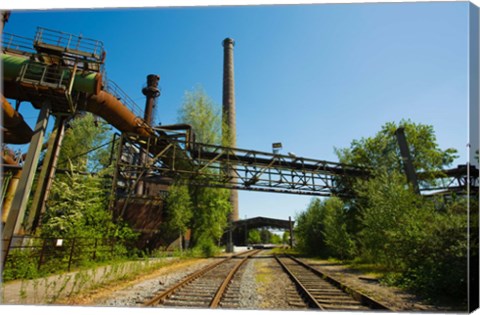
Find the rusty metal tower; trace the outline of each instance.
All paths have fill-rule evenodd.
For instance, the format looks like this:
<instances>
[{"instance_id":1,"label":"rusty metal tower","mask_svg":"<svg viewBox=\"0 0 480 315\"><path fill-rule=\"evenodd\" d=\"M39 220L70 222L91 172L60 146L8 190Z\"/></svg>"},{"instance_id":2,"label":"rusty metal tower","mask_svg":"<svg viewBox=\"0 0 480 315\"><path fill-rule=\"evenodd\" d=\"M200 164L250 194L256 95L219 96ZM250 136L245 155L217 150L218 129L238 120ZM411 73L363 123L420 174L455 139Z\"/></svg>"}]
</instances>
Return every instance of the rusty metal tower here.
<instances>
[{"instance_id":1,"label":"rusty metal tower","mask_svg":"<svg viewBox=\"0 0 480 315\"><path fill-rule=\"evenodd\" d=\"M234 40L230 38L226 38L223 42L224 52L223 83L223 91L222 122L224 126L222 134L222 141L224 146L236 147L236 118L235 101L234 78L233 48L235 44ZM232 205L232 212L229 218L230 222L239 220L238 197L238 190L232 189L230 193L230 201ZM227 174L231 179L232 184L236 184L235 174L235 170L231 168L227 169Z\"/></svg>"}]
</instances>

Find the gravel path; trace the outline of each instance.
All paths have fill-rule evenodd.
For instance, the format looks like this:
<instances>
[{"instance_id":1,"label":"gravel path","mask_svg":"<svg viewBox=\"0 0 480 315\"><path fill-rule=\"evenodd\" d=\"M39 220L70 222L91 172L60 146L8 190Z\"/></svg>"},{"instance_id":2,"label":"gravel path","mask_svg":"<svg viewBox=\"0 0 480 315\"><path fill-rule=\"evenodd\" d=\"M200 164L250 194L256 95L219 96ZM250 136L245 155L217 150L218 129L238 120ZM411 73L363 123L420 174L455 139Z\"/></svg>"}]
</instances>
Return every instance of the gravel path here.
<instances>
[{"instance_id":1,"label":"gravel path","mask_svg":"<svg viewBox=\"0 0 480 315\"><path fill-rule=\"evenodd\" d=\"M239 288L240 294L240 308L246 310L262 309L267 310L282 310L307 309L287 275L283 273L280 267L268 253L263 253L246 262L239 272L231 286ZM148 278L139 279L120 286L104 289L84 297L75 299L71 304L79 305L129 307L142 306L142 303L151 298L155 292L162 291L191 273L213 262L216 258L204 260L200 262L183 266L178 264L164 268L154 274L149 275Z\"/></svg>"}]
</instances>

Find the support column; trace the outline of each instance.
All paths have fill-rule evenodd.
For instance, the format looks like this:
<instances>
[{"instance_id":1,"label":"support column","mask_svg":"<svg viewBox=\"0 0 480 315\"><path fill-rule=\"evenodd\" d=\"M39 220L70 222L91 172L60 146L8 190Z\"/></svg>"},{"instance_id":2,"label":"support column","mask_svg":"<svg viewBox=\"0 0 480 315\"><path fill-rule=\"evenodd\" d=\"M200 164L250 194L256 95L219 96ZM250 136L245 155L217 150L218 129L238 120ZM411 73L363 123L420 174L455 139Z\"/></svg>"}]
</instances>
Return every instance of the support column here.
<instances>
[{"instance_id":1,"label":"support column","mask_svg":"<svg viewBox=\"0 0 480 315\"><path fill-rule=\"evenodd\" d=\"M39 224L41 216L45 211L45 206L48 199L53 180L55 175L58 158L60 152L61 146L65 132L65 128L66 116L58 116L56 119L54 128L49 139L47 151L42 166L38 181L37 189L36 189L28 219L26 226L26 230L33 233Z\"/></svg>"},{"instance_id":2,"label":"support column","mask_svg":"<svg viewBox=\"0 0 480 315\"><path fill-rule=\"evenodd\" d=\"M290 240L290 248L293 249L293 227L291 218L289 215L289 224Z\"/></svg>"},{"instance_id":3,"label":"support column","mask_svg":"<svg viewBox=\"0 0 480 315\"><path fill-rule=\"evenodd\" d=\"M2 206L2 227L3 227L7 220L11 207L14 196L18 186L18 183L20 179L22 172L21 168L13 171L13 175L10 179L8 183L8 187L6 192L5 195Z\"/></svg>"},{"instance_id":4,"label":"support column","mask_svg":"<svg viewBox=\"0 0 480 315\"><path fill-rule=\"evenodd\" d=\"M409 183L413 186L414 190L417 194L420 194L420 190L419 187L416 173L414 168L407 141L405 135L403 127L399 127L395 132L399 146L402 157L404 169L406 175Z\"/></svg>"},{"instance_id":5,"label":"support column","mask_svg":"<svg viewBox=\"0 0 480 315\"><path fill-rule=\"evenodd\" d=\"M11 242L14 234L18 234L21 230L24 217L36 170L38 164L38 160L41 150L50 112L50 103L45 103L41 110L38 118L27 154L22 173L14 199L13 198L11 209L2 234L2 266L4 266Z\"/></svg>"}]
</instances>

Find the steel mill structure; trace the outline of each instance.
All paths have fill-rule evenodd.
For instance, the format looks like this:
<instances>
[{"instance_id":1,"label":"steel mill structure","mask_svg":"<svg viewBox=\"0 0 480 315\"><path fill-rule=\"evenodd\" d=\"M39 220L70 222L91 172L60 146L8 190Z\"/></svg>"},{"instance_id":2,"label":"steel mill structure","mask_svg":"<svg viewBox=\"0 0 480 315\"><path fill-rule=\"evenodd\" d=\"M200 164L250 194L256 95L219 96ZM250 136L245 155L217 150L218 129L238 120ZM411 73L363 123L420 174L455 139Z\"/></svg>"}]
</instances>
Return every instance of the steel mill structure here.
<instances>
[{"instance_id":1,"label":"steel mill structure","mask_svg":"<svg viewBox=\"0 0 480 315\"><path fill-rule=\"evenodd\" d=\"M230 218L230 227L239 219L237 190L263 191L321 196L349 195L342 190L342 182L353 178L370 176L370 170L358 166L307 158L236 148L235 101L233 63L234 40L228 38L224 40L223 121L227 127L224 131L222 145L209 145L196 142L194 130L187 123L155 127L152 121L153 110L160 93L158 86L160 78L157 74L148 74L146 87L142 91L146 98L146 106L144 111L113 82L106 79L104 74L105 50L101 41L39 27L34 39L7 33L2 33L2 53L3 73L2 110L3 114L2 131L4 144L29 144L27 154L15 154L4 147L2 158L4 172L3 183L4 190L2 212L2 255L4 264L14 236L33 234L40 222L55 174L67 121L78 113L89 112L102 118L119 131L114 137L118 150L111 155L116 170L111 182L110 206L115 215L123 218L142 234L143 246L154 246L161 236L158 228L163 219L163 204L170 184L175 180L189 184L231 189L232 214ZM440 179L435 187L422 185L423 174L416 174L420 192L429 189L439 192L451 190L478 193L478 169L467 165L437 174ZM37 122L33 129L28 126L19 112L21 102L29 102L38 112ZM44 143L46 128L51 115L56 119L49 140ZM34 178L38 183L27 217L25 216ZM40 154L44 149L45 155L39 172ZM2 14L1 30L8 15ZM7 99L16 101L14 107Z\"/></svg>"}]
</instances>

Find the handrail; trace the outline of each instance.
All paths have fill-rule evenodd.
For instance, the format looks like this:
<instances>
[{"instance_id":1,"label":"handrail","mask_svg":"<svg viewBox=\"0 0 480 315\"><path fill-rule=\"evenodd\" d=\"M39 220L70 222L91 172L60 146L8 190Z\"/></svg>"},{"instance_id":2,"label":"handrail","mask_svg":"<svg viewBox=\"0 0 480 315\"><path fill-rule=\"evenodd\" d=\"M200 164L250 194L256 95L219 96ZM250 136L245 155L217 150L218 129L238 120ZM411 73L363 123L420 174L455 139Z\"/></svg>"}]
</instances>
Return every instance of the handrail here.
<instances>
[{"instance_id":1,"label":"handrail","mask_svg":"<svg viewBox=\"0 0 480 315\"><path fill-rule=\"evenodd\" d=\"M143 111L140 106L135 103L132 98L128 96L128 94L121 89L114 81L110 80L106 80L104 83L104 90L114 96L137 116L139 117L143 117Z\"/></svg>"},{"instance_id":2,"label":"handrail","mask_svg":"<svg viewBox=\"0 0 480 315\"><path fill-rule=\"evenodd\" d=\"M6 32L4 32L1 41L2 51L11 51L20 52L24 54L32 54L37 53L33 47L33 39L21 36Z\"/></svg>"},{"instance_id":3,"label":"handrail","mask_svg":"<svg viewBox=\"0 0 480 315\"><path fill-rule=\"evenodd\" d=\"M38 27L34 42L35 46L43 47L45 45L51 48L61 48L65 52L72 54L77 54L83 57L88 57L92 58L99 63L103 63L104 59L105 53L102 41L92 39L63 32L40 27Z\"/></svg>"}]
</instances>

